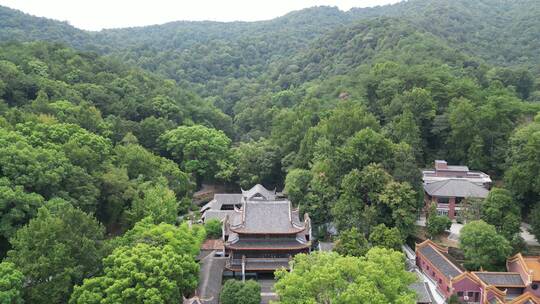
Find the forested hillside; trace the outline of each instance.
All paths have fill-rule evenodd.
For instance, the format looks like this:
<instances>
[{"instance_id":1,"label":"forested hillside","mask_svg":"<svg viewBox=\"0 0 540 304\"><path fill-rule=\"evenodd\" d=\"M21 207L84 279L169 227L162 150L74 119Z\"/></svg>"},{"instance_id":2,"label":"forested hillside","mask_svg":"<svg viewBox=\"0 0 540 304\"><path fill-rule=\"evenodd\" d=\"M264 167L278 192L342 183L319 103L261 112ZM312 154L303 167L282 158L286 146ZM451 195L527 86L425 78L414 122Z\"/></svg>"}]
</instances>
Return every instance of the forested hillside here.
<instances>
[{"instance_id":1,"label":"forested hillside","mask_svg":"<svg viewBox=\"0 0 540 304\"><path fill-rule=\"evenodd\" d=\"M29 303L78 303L172 301L193 293L198 265L193 261L205 233L199 226L173 225L190 216L192 193L204 182L246 187L261 183L270 188L284 188L292 202L311 215L316 236L324 237L328 222L346 235L376 236L369 242L377 244L377 235L393 236L395 249L413 234L422 194L419 169L438 159L488 172L499 186L507 188L515 204L517 226L521 217L530 220L540 238L540 217L528 216L540 213L540 140L539 131L540 115L540 6L536 0L412 0L389 6L343 11L328 7L310 8L267 21L223 23L213 22L175 22L155 26L86 32L61 22L34 17L0 6L0 258L0 275L9 275L13 299L23 298ZM149 275L141 264L167 268L168 272ZM511 229L503 235L518 248L517 232ZM130 279L126 286L112 284L127 275ZM124 261L133 268L122 269L116 261ZM170 265L183 265L185 273Z\"/></svg>"}]
</instances>

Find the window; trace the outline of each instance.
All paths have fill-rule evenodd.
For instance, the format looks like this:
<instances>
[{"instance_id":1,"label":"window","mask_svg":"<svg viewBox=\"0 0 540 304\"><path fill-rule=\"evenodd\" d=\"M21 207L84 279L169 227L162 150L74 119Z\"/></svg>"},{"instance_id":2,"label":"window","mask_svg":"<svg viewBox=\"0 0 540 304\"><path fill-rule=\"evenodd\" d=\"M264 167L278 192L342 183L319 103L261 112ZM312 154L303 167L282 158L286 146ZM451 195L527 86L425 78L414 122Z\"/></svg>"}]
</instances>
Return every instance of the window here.
<instances>
[{"instance_id":1,"label":"window","mask_svg":"<svg viewBox=\"0 0 540 304\"><path fill-rule=\"evenodd\" d=\"M457 296L461 298L463 297L463 293L464 292L460 291L458 293L457 291Z\"/></svg>"},{"instance_id":2,"label":"window","mask_svg":"<svg viewBox=\"0 0 540 304\"><path fill-rule=\"evenodd\" d=\"M430 268L428 264L427 269L428 271Z\"/></svg>"},{"instance_id":3,"label":"window","mask_svg":"<svg viewBox=\"0 0 540 304\"><path fill-rule=\"evenodd\" d=\"M470 291L468 293L469 298L472 298L474 296L474 292Z\"/></svg>"},{"instance_id":4,"label":"window","mask_svg":"<svg viewBox=\"0 0 540 304\"><path fill-rule=\"evenodd\" d=\"M437 199L439 204L449 204L449 198L447 197L438 197L438 199Z\"/></svg>"},{"instance_id":5,"label":"window","mask_svg":"<svg viewBox=\"0 0 540 304\"><path fill-rule=\"evenodd\" d=\"M439 284L442 284L442 279L439 279Z\"/></svg>"},{"instance_id":6,"label":"window","mask_svg":"<svg viewBox=\"0 0 540 304\"><path fill-rule=\"evenodd\" d=\"M448 216L448 209L437 209L437 215L442 216Z\"/></svg>"}]
</instances>

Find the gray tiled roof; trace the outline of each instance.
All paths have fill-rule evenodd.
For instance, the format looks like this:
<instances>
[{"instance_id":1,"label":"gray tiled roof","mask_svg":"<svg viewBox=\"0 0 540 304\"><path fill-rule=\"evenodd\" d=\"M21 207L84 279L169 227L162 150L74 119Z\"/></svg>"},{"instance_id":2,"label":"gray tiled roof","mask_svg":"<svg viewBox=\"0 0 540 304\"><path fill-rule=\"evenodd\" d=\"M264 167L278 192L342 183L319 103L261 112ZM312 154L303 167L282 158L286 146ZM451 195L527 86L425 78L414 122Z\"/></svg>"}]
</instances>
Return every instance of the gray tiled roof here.
<instances>
[{"instance_id":1,"label":"gray tiled roof","mask_svg":"<svg viewBox=\"0 0 540 304\"><path fill-rule=\"evenodd\" d=\"M501 272L494 273L490 272L474 272L474 274L487 284L497 286L525 286L519 273Z\"/></svg>"},{"instance_id":2,"label":"gray tiled roof","mask_svg":"<svg viewBox=\"0 0 540 304\"><path fill-rule=\"evenodd\" d=\"M484 198L488 196L489 192L488 190L469 181L462 179L448 179L448 180L433 182L428 184L424 184L424 189L428 194L432 196L445 197L465 197Z\"/></svg>"},{"instance_id":3,"label":"gray tiled roof","mask_svg":"<svg viewBox=\"0 0 540 304\"><path fill-rule=\"evenodd\" d=\"M242 198L242 194L216 194L215 193L214 198L219 204L238 204L240 203Z\"/></svg>"},{"instance_id":4,"label":"gray tiled roof","mask_svg":"<svg viewBox=\"0 0 540 304\"><path fill-rule=\"evenodd\" d=\"M293 226L292 222L300 222L299 219L292 219L292 216L299 216L296 214L292 213L290 201L286 200L281 201L259 201L255 202L249 201L245 203L243 212L245 212L245 221L241 228L232 228L235 230L245 233L294 233L302 230ZM236 217L241 216L237 214Z\"/></svg>"},{"instance_id":5,"label":"gray tiled roof","mask_svg":"<svg viewBox=\"0 0 540 304\"><path fill-rule=\"evenodd\" d=\"M431 246L427 245L427 246L421 248L420 251L440 272L448 278L452 278L460 274L461 272L458 267L447 260L442 253L436 250Z\"/></svg>"},{"instance_id":6,"label":"gray tiled roof","mask_svg":"<svg viewBox=\"0 0 540 304\"><path fill-rule=\"evenodd\" d=\"M201 210L202 211L210 209L211 210L220 210L222 205L233 205L240 204L242 199L242 194L214 194L214 199L209 202L202 207Z\"/></svg>"},{"instance_id":7,"label":"gray tiled roof","mask_svg":"<svg viewBox=\"0 0 540 304\"><path fill-rule=\"evenodd\" d=\"M230 215L234 213L236 211L230 210L215 210L211 209L206 211L203 216L205 221L213 219L217 219L221 221L225 218L226 215Z\"/></svg>"},{"instance_id":8,"label":"gray tiled roof","mask_svg":"<svg viewBox=\"0 0 540 304\"><path fill-rule=\"evenodd\" d=\"M409 288L415 292L417 296L417 300L416 303L420 303L425 304L430 303L434 303L433 297L429 288L428 284L425 282L416 282L410 285L409 284Z\"/></svg>"},{"instance_id":9,"label":"gray tiled roof","mask_svg":"<svg viewBox=\"0 0 540 304\"><path fill-rule=\"evenodd\" d=\"M242 195L248 199L250 199L258 195L258 194L263 196L265 200L274 200L276 197L276 191L274 190L270 190L266 189L263 185L258 184L248 190L242 190Z\"/></svg>"}]
</instances>

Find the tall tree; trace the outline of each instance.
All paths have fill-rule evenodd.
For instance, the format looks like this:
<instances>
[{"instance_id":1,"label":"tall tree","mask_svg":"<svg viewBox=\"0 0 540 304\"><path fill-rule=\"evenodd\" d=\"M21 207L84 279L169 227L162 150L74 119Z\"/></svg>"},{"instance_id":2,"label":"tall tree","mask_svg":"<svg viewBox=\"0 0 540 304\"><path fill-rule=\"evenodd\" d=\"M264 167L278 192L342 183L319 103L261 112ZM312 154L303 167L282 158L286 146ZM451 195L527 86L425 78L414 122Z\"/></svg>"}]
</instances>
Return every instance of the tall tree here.
<instances>
[{"instance_id":1,"label":"tall tree","mask_svg":"<svg viewBox=\"0 0 540 304\"><path fill-rule=\"evenodd\" d=\"M355 228L351 228L351 229L340 232L338 240L336 241L335 250L338 253L345 256L355 256L359 257L365 255L369 249L369 245L365 237L362 232Z\"/></svg>"},{"instance_id":2,"label":"tall tree","mask_svg":"<svg viewBox=\"0 0 540 304\"><path fill-rule=\"evenodd\" d=\"M219 175L224 173L229 174L226 170L230 164L230 147L231 141L223 131L218 130L199 125L192 126L181 126L175 129L169 131L160 137L160 141L162 149L180 164L185 171L194 174L199 182L205 179L213 179L221 176L225 178L230 177Z\"/></svg>"},{"instance_id":3,"label":"tall tree","mask_svg":"<svg viewBox=\"0 0 540 304\"><path fill-rule=\"evenodd\" d=\"M512 249L508 240L502 235L498 234L495 227L481 220L477 221L473 221L465 225L460 232L459 247L463 250L466 261L464 265L469 269L474 270L484 269L485 270L499 270L504 269L504 264Z\"/></svg>"},{"instance_id":4,"label":"tall tree","mask_svg":"<svg viewBox=\"0 0 540 304\"><path fill-rule=\"evenodd\" d=\"M20 304L24 303L22 295L22 292L25 281L24 275L19 271L13 263L7 262L2 262L0 265L0 303L11 304Z\"/></svg>"},{"instance_id":5,"label":"tall tree","mask_svg":"<svg viewBox=\"0 0 540 304\"><path fill-rule=\"evenodd\" d=\"M308 255L302 254L296 255L293 262L294 271L278 270L276 273L277 281L275 285L275 289L279 297L278 303L367 303L373 304L394 303L414 303L415 295L407 286L415 280L414 276L405 270L402 253L382 248L373 248L363 257L343 257L336 253L317 253Z\"/></svg>"},{"instance_id":6,"label":"tall tree","mask_svg":"<svg viewBox=\"0 0 540 304\"><path fill-rule=\"evenodd\" d=\"M24 299L28 302L35 303L66 302L74 285L81 283L83 279L99 272L103 250L104 228L92 217L62 200L54 199L39 209L36 218L32 219L26 227L20 228L11 240L13 248L8 254L7 261L15 264L25 277Z\"/></svg>"},{"instance_id":7,"label":"tall tree","mask_svg":"<svg viewBox=\"0 0 540 304\"><path fill-rule=\"evenodd\" d=\"M86 279L82 285L75 288L68 303L75 304L108 303L172 303L192 292L197 285L197 279L199 267L192 257L188 255L177 254L171 245L160 247L138 242L134 247L121 247L117 249L110 255L104 259L104 275Z\"/></svg>"},{"instance_id":8,"label":"tall tree","mask_svg":"<svg viewBox=\"0 0 540 304\"><path fill-rule=\"evenodd\" d=\"M514 236L520 232L521 222L521 214L519 206L513 199L510 191L502 188L498 188L494 187L490 192L488 196L485 200L482 209L482 219L489 224L495 226L496 230L509 240L511 240Z\"/></svg>"},{"instance_id":9,"label":"tall tree","mask_svg":"<svg viewBox=\"0 0 540 304\"><path fill-rule=\"evenodd\" d=\"M508 168L505 174L505 181L509 188L520 202L526 207L532 207L538 201L540 201L540 176L536 173L540 172L540 114L537 114L534 121L517 129L509 140L510 145L508 161L507 162Z\"/></svg>"},{"instance_id":10,"label":"tall tree","mask_svg":"<svg viewBox=\"0 0 540 304\"><path fill-rule=\"evenodd\" d=\"M141 187L142 193L133 202L131 209L127 211L127 217L132 224L133 224L146 217L152 217L155 222L158 223L165 222L163 223L174 224L177 219L179 208L179 204L173 191L168 188L165 181L154 185L150 184L146 184Z\"/></svg>"},{"instance_id":11,"label":"tall tree","mask_svg":"<svg viewBox=\"0 0 540 304\"><path fill-rule=\"evenodd\" d=\"M401 250L401 246L403 245L404 241L399 230L396 228L388 228L385 224L380 224L375 226L369 236L369 240L372 246L379 247L396 250Z\"/></svg>"},{"instance_id":12,"label":"tall tree","mask_svg":"<svg viewBox=\"0 0 540 304\"><path fill-rule=\"evenodd\" d=\"M250 280L243 282L232 279L225 282L222 288L220 295L220 303L225 304L234 304L238 303L253 304L257 304L261 303L261 286L255 280Z\"/></svg>"},{"instance_id":13,"label":"tall tree","mask_svg":"<svg viewBox=\"0 0 540 304\"><path fill-rule=\"evenodd\" d=\"M415 224L418 210L419 202L417 194L407 182L400 183L398 182L392 182L387 184L379 198L381 202L390 208L393 225L401 232L403 239L413 234L415 230Z\"/></svg>"}]
</instances>

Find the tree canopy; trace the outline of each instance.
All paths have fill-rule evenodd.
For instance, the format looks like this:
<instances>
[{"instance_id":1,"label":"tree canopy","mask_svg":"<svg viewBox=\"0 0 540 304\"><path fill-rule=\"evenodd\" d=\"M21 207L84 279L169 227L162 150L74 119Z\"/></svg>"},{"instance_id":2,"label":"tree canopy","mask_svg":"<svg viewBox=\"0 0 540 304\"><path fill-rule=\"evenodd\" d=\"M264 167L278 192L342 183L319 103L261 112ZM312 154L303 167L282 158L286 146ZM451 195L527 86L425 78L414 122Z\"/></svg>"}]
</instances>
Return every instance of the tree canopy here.
<instances>
[{"instance_id":1,"label":"tree canopy","mask_svg":"<svg viewBox=\"0 0 540 304\"><path fill-rule=\"evenodd\" d=\"M369 255L361 257L369 246L397 249L416 235L415 224L422 207L421 168L429 167L436 158L488 173L496 186L484 203L468 199L463 204L465 225L460 242L470 269L497 269L510 252L521 249L519 231L522 220L531 224L531 231L540 239L540 153L540 39L535 29L540 28L540 8L536 0L508 1L495 0L469 1L412 0L371 8L355 8L345 12L333 7L308 8L262 22L174 22L163 25L87 32L65 23L36 17L0 6L0 239L1 271L10 279L0 287L0 294L17 303L21 297L28 302L164 302L189 294L196 282L194 258L205 235L205 230L184 220L197 220L192 194L204 184L223 184L231 188L248 187L258 183L284 191L295 206L310 215L315 239L329 238L337 229L340 252L349 255L334 263L322 256L298 257L298 265L315 274L310 284L299 286L296 274L283 275L279 288L283 302L316 301L320 286L332 287L320 295L341 303L409 302L404 280L392 281L386 274L372 273L371 265L402 279L402 273ZM438 235L449 221L435 216L428 221L429 234ZM395 254L377 247L385 258L397 262ZM396 287L394 291L374 290L377 285ZM306 288L305 298L294 298L300 288ZM141 266L145 263L155 266L155 273ZM217 236L215 222L207 234ZM124 270L115 260L129 264ZM324 272L308 266L320 265Z\"/></svg>"},{"instance_id":2,"label":"tree canopy","mask_svg":"<svg viewBox=\"0 0 540 304\"><path fill-rule=\"evenodd\" d=\"M261 289L260 284L253 280L248 280L245 282L234 280L227 280L223 285L222 289L220 293L220 303L225 304L234 304L238 303L253 304L259 304L261 301Z\"/></svg>"},{"instance_id":3,"label":"tree canopy","mask_svg":"<svg viewBox=\"0 0 540 304\"><path fill-rule=\"evenodd\" d=\"M336 253L316 253L308 255L302 254L297 255L293 262L294 271L280 270L276 272L277 279L275 289L279 297L278 303L323 303L327 302L342 303L414 303L416 295L408 289L408 285L416 280L414 275L406 271L402 253L391 250L373 247L364 257L343 257Z\"/></svg>"},{"instance_id":4,"label":"tree canopy","mask_svg":"<svg viewBox=\"0 0 540 304\"><path fill-rule=\"evenodd\" d=\"M469 269L474 270L484 269L485 270L497 270L504 269L506 259L510 254L512 249L509 242L502 235L498 234L495 227L481 220L470 222L463 227L460 233L459 245L463 252L466 260L464 265Z\"/></svg>"}]
</instances>

